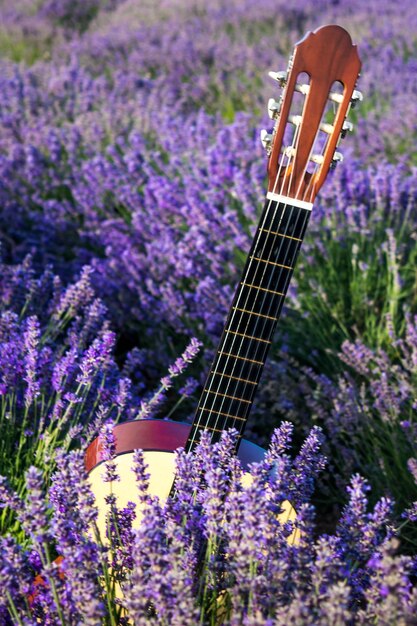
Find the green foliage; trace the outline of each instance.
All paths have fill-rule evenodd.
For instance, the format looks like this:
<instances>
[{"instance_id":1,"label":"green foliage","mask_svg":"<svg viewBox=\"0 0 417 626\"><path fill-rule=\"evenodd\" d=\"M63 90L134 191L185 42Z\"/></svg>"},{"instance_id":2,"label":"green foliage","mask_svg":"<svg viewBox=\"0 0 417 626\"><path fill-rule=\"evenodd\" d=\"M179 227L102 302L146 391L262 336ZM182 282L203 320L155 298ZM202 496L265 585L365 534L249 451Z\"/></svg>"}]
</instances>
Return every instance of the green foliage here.
<instances>
[{"instance_id":1,"label":"green foliage","mask_svg":"<svg viewBox=\"0 0 417 626\"><path fill-rule=\"evenodd\" d=\"M47 60L49 56L50 52L51 41L50 37L42 38L38 36L29 36L18 30L11 32L0 27L0 57L7 58L16 63L23 63L29 66L34 64L39 60Z\"/></svg>"},{"instance_id":2,"label":"green foliage","mask_svg":"<svg viewBox=\"0 0 417 626\"><path fill-rule=\"evenodd\" d=\"M417 256L414 234L414 225L410 211L388 213L382 204L376 205L371 203L368 213L369 221L362 229L352 228L343 212L331 206L325 207L326 214L312 226L306 237L306 251L302 250L295 278L298 293L293 300L293 311L281 322L283 334L288 337L295 354L304 361L328 373L341 372L344 366L337 357L342 341L359 339L372 348L389 348L392 327L401 337L404 330L405 312L417 312L416 274Z\"/></svg>"}]
</instances>

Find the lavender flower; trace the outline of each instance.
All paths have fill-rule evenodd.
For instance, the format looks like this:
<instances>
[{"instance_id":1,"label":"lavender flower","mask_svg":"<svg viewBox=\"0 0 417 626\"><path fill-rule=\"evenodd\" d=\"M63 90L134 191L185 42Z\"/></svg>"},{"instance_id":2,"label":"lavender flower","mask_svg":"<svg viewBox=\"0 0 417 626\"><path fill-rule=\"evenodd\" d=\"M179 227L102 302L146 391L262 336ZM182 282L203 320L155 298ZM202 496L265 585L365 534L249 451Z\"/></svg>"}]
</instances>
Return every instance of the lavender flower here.
<instances>
[{"instance_id":1,"label":"lavender flower","mask_svg":"<svg viewBox=\"0 0 417 626\"><path fill-rule=\"evenodd\" d=\"M116 439L114 433L114 425L110 420L102 425L100 432L100 437L102 441L102 457L105 463L104 464L105 471L103 475L103 480L106 482L112 482L120 479L118 475L115 461L116 455Z\"/></svg>"},{"instance_id":2,"label":"lavender flower","mask_svg":"<svg viewBox=\"0 0 417 626\"><path fill-rule=\"evenodd\" d=\"M97 512L94 505L94 500L85 473L83 455L79 452L67 453L63 451L57 452L57 468L50 491L50 499L53 509L51 525L57 545L58 552L63 559L61 569L63 575L61 597L67 620L78 620L82 614L83 622L96 625L105 614L104 603L102 599L99 576L100 569L101 549L92 538L94 525L97 519Z\"/></svg>"},{"instance_id":3,"label":"lavender flower","mask_svg":"<svg viewBox=\"0 0 417 626\"><path fill-rule=\"evenodd\" d=\"M26 485L28 496L24 507L19 509L18 516L24 530L34 543L38 550L49 542L51 538L48 521L49 513L49 508L43 497L43 479L42 472L38 469L32 466L28 470L26 474Z\"/></svg>"},{"instance_id":4,"label":"lavender flower","mask_svg":"<svg viewBox=\"0 0 417 626\"><path fill-rule=\"evenodd\" d=\"M115 339L114 333L110 332L106 332L102 337L95 339L91 346L86 351L80 363L80 373L77 378L77 381L82 385L91 385L97 372L107 367L111 357Z\"/></svg>"},{"instance_id":5,"label":"lavender flower","mask_svg":"<svg viewBox=\"0 0 417 626\"><path fill-rule=\"evenodd\" d=\"M408 519L413 522L417 521L417 501L413 502L411 507L404 512L404 516ZM413 477L413 479L417 485L417 459L413 458L408 460L408 468Z\"/></svg>"},{"instance_id":6,"label":"lavender flower","mask_svg":"<svg viewBox=\"0 0 417 626\"><path fill-rule=\"evenodd\" d=\"M27 319L27 329L24 335L24 342L26 354L25 357L25 364L26 372L24 378L27 383L27 387L25 395L25 404L27 409L40 392L40 386L37 377L38 343L39 345L40 330L39 323L35 316Z\"/></svg>"},{"instance_id":7,"label":"lavender flower","mask_svg":"<svg viewBox=\"0 0 417 626\"><path fill-rule=\"evenodd\" d=\"M193 360L200 349L201 343L198 339L192 338L182 355L176 359L174 363L168 368L168 376L164 376L160 381L161 385L149 401L142 401L140 404L140 410L136 418L150 418L160 406L165 398L165 392L173 386L173 379L181 375L188 366Z\"/></svg>"},{"instance_id":8,"label":"lavender flower","mask_svg":"<svg viewBox=\"0 0 417 626\"><path fill-rule=\"evenodd\" d=\"M148 492L150 475L147 470L148 469L145 463L143 451L139 450L135 450L133 456L133 470L137 484L137 488L139 492L139 502L143 503L147 502L149 496Z\"/></svg>"},{"instance_id":9,"label":"lavender flower","mask_svg":"<svg viewBox=\"0 0 417 626\"><path fill-rule=\"evenodd\" d=\"M2 537L0 564L0 621L26 624L127 623L129 610L135 623L165 623L310 624L412 623L417 601L410 587L411 562L396 554L389 541L399 520L392 518L391 494L397 501L396 516L406 509L402 533L413 540L416 492L413 478L417 431L415 426L417 343L415 293L416 174L415 169L415 5L407 0L399 8L378 1L341 3L274 0L206 3L164 0L160 3L47 0L37 3L4 1L1 8L0 137L0 235L2 255L0 278L0 465L13 487L0 489L5 504L0 521L2 531L16 533L17 541ZM180 395L192 395L200 376L194 345L169 367L188 335L201 337L208 362L216 345L265 192L265 157L257 140L270 90L261 71L285 63L289 46L319 23L344 23L358 45L364 68L359 87L365 94L364 106L352 112L356 132L344 144L345 162L321 190L287 302L293 314L283 317L248 429L264 442L282 415L294 425L294 436L308 436L296 459L291 458L292 429L288 421L275 433L264 463L252 469L253 485L243 489L239 461L229 456L227 436L213 456L204 437L196 454L178 454L176 498L157 504L146 491L146 469L138 452L134 461L145 511L144 524L135 537L131 530L133 507L120 512L114 502L108 552L93 542L94 508L87 488L78 499L69 489L85 482L80 455L57 453L96 435L101 426L120 419L157 416L166 405L183 419L188 410L187 400L173 401L177 378L193 358L193 382L181 383ZM320 499L338 505L349 476L354 474L338 528L317 539L311 498L314 480L324 465L324 452L329 462L322 474ZM283 499L296 503L299 544L287 542L295 526L277 521ZM35 563L46 582L30 607L26 596ZM66 580L48 556L43 540L65 554ZM358 476L368 476L376 506L369 508L367 482ZM328 439L320 452L321 433L310 425L319 424ZM49 497L43 487L57 467ZM36 541L36 559L24 554Z\"/></svg>"},{"instance_id":10,"label":"lavender flower","mask_svg":"<svg viewBox=\"0 0 417 626\"><path fill-rule=\"evenodd\" d=\"M179 375L184 371L188 364L192 362L197 354L202 344L198 339L192 338L189 344L183 354L170 366L168 370L171 377L175 377Z\"/></svg>"},{"instance_id":11,"label":"lavender flower","mask_svg":"<svg viewBox=\"0 0 417 626\"><path fill-rule=\"evenodd\" d=\"M71 313L77 310L79 306L90 302L94 295L90 281L90 276L93 270L90 266L85 266L82 271L79 281L74 285L68 288L61 297L56 310L54 314L57 319L65 314Z\"/></svg>"}]
</instances>

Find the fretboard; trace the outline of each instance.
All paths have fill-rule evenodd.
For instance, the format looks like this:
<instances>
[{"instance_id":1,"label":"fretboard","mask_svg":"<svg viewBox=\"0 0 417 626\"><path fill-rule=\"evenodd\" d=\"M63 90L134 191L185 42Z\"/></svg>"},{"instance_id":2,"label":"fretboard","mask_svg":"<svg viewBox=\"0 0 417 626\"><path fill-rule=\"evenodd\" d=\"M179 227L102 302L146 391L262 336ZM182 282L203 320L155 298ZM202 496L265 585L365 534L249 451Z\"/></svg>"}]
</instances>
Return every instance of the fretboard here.
<instances>
[{"instance_id":1,"label":"fretboard","mask_svg":"<svg viewBox=\"0 0 417 626\"><path fill-rule=\"evenodd\" d=\"M225 326L198 405L186 446L188 451L198 443L200 430L207 429L211 432L213 442L219 439L222 431L234 427L239 433L238 443L244 430L281 311L299 251L307 226L312 204L268 193L260 221L226 321Z\"/></svg>"}]
</instances>

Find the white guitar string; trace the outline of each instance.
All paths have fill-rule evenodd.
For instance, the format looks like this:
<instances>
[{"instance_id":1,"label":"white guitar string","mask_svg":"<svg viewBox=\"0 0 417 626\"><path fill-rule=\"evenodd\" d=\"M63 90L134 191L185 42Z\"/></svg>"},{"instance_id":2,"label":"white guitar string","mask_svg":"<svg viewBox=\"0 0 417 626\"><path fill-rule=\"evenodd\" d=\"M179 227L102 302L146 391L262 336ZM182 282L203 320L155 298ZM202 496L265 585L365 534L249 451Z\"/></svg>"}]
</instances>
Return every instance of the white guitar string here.
<instances>
[{"instance_id":1,"label":"white guitar string","mask_svg":"<svg viewBox=\"0 0 417 626\"><path fill-rule=\"evenodd\" d=\"M206 393L205 402L197 408L202 413L205 409L209 411L208 422L212 413L217 414L216 420L214 426L208 428L212 430L214 429L220 430L224 430L216 428L219 426L220 415L226 413L221 409L224 409L225 401L225 397L233 398L227 394L228 393L232 378L226 385L225 394L221 396L220 392L213 392L215 396L213 399L213 407L218 395L223 398L221 401L219 409L206 409L205 405L207 404L208 394L213 386L214 376L217 374L221 375L225 372L218 372L218 358L214 370L210 371L211 378L209 387L205 389L203 393ZM267 216L270 220L269 211L273 201L275 201L274 197L270 197L266 196L270 201L264 212L264 216L263 223L259 224L258 229L258 237L261 237L261 229L264 224ZM275 179L272 194L276 195L275 192L284 164L285 153L284 155L283 153ZM285 178L282 182L280 198L285 199L286 203L283 207L281 217L282 220L287 206L288 197L282 195L283 186L285 181ZM297 144L298 136L298 127L296 127L291 148L293 148ZM230 327L236 314L236 309L231 311L230 317L228 321L228 326ZM201 413L195 425L195 432L192 438L194 438L202 419ZM230 350L232 351L238 341L234 338L238 335L232 338L231 346ZM232 366L231 375L236 374L235 370L236 368L236 359L234 359ZM272 223L275 218L279 207L279 203L277 203L272 221ZM252 264L253 258L249 262L246 274L247 276ZM244 306L239 308L247 309L247 302L249 298L249 294L248 293ZM226 356L226 362L223 369L226 370L230 357ZM240 341L240 345L237 352L239 352L243 344L244 338L242 337ZM234 416L230 415L234 422L236 422L240 416ZM241 302L239 297L235 304L236 306ZM246 391L247 383L244 383L244 388ZM240 408L241 401L237 399ZM251 314L255 311L252 307ZM257 322L255 325L255 331L257 327ZM242 320L243 316L241 314L240 319ZM248 409L251 402L248 402ZM245 417L243 420L239 420L246 422ZM282 269L281 267L280 277L281 277ZM223 421L227 424L227 419ZM244 282L244 276L243 278L241 282ZM254 299L252 299L252 303L254 304ZM252 366L250 366L250 371L252 370ZM255 242L252 242L252 247ZM242 292L240 290L240 297ZM246 414L247 410L243 412Z\"/></svg>"},{"instance_id":2,"label":"white guitar string","mask_svg":"<svg viewBox=\"0 0 417 626\"><path fill-rule=\"evenodd\" d=\"M214 426L216 429L219 425L219 420L220 414L225 412L221 410L224 408L224 400L222 401L219 409L207 409L206 405L208 401L208 393L211 392L214 385L214 376L217 374L221 375L224 372L218 372L219 363L217 362L221 359L216 358L214 363L215 367L209 374L208 380L206 382L210 379L209 387L203 390L203 396L204 400L203 404L199 405L198 410L200 414L194 427L195 429L190 445L192 445L202 420L202 414L204 410L207 410L209 414L207 418L207 423L210 419L212 414L218 414ZM256 230L260 233L263 226L268 215L268 211L269 210L264 210L262 220ZM232 323L236 314L236 310L231 310L230 317L227 321L229 328ZM274 184L274 189L278 182L280 173L282 169L282 162L280 163ZM225 371L232 357L227 355L222 369ZM233 360L232 367L232 375L234 374L236 359ZM247 269L245 276L251 268L252 260L250 260ZM214 406L218 393L214 392L215 396L212 403ZM242 291L239 286L239 296L242 297ZM235 302L237 307L240 303L240 298ZM225 341L226 337L218 346L220 348ZM235 342L233 338L231 349L233 349ZM272 202L269 203L268 209L271 207ZM229 390L229 383L225 391ZM242 276L242 283L244 280L244 276ZM241 308L245 308L244 304ZM243 342L241 338L241 346ZM217 356L220 354L218 350Z\"/></svg>"},{"instance_id":3,"label":"white guitar string","mask_svg":"<svg viewBox=\"0 0 417 626\"><path fill-rule=\"evenodd\" d=\"M217 428L219 424L220 413L224 414L224 410L223 412L225 402L225 398L228 394L222 395L223 399L221 401L220 408L216 410L212 409L206 409L209 413L208 420L210 420L211 413L217 414L215 425L208 428L212 430ZM203 393L206 392L205 402L197 408L202 412L205 410L205 405L207 402L208 394L211 390L212 385L213 387L214 375L217 373L220 375L223 373L217 372L218 365L218 358L214 370L210 371L211 377L210 383L208 389L205 389ZM284 165L285 153L283 153L275 179L274 184L273 192L277 191L276 190L277 184ZM269 204L264 213L264 220L263 224L258 226L259 236L261 231L262 226L265 222L265 220L268 215L272 200L270 200ZM193 438L196 436L197 429L201 422L202 416L201 413L195 425L195 431L193 434ZM296 127L291 148L294 148L297 140L298 132L298 127ZM236 312L232 310L230 314L230 318L228 321L229 328ZM235 374L236 360L235 358L232 364L232 376L234 372ZM216 397L221 393L219 392L213 392L215 396L213 399L213 406L216 401ZM230 357L226 356L226 362L223 368L227 369L227 367ZM252 260L250 260L248 266L246 276L251 268ZM235 338L232 339L232 344L230 349L232 350L235 345ZM229 389L230 385L230 379L226 386L226 393ZM276 216L276 214L279 205L277 204L274 215L273 220ZM240 346L238 350L242 347L243 343L243 337L240 341ZM234 422L236 422L239 416L230 416L231 418L235 417ZM281 220L285 210L286 205L284 205ZM281 190L282 191L284 183L283 179ZM239 304L240 300L236 300L236 304ZM246 419L245 419L239 421L243 421L246 422ZM242 308L246 308L247 304L246 305ZM244 276L242 281L244 283ZM247 299L247 301L249 297L249 293ZM222 428L217 430L223 430ZM225 419L225 424L227 421ZM239 400L237 400L240 404ZM244 413L246 414L246 410ZM253 307L252 312L253 314Z\"/></svg>"},{"instance_id":4,"label":"white guitar string","mask_svg":"<svg viewBox=\"0 0 417 626\"><path fill-rule=\"evenodd\" d=\"M273 253L277 259L284 244L284 237L282 237L278 249L273 245L267 245L267 238L266 236L263 248L258 257L262 258L266 247L269 256L265 259L266 263L260 276L252 282L262 284L265 282L265 288L271 288L271 281L276 285L280 284L283 277L285 281L283 288L281 298L284 299L291 275L288 272L286 280L283 276L283 270L288 268L288 263L290 244L287 248L282 264L285 267L281 267L277 276L272 272L268 280L266 279L266 275ZM292 213L297 206L310 211L312 207L311 203L307 203L302 200L282 195L284 185L287 181L283 178L279 195L275 193L276 181L272 192L268 192L266 197L270 199L267 211L269 211L272 201L277 202L272 220L272 225L274 222L281 203L282 207L281 214L279 218L280 222L287 216L285 232L280 234L287 235L291 223ZM267 314L275 312L280 304L273 303L272 299L268 300L267 292L263 294L258 290L256 297L252 299L252 307L251 314L255 314L255 308L264 311L266 307ZM267 322L263 318L256 321L253 335L264 336ZM300 137L299 127L296 127L291 148L295 148L295 152L290 152L294 160L298 150ZM300 235L305 229L306 223L309 214L307 212L304 217ZM263 351L261 359L264 364L269 346L268 344ZM289 175L288 189L291 189L293 178L293 168ZM295 230L299 224L300 218L303 218L300 212L294 225ZM290 156L286 165L287 170L290 165L292 160ZM291 208L290 214L286 216L286 212L289 204ZM243 395L244 397L248 386L244 383ZM278 317L278 313L273 315L276 324ZM255 276L257 276L260 266L255 269ZM263 327L259 334L259 326ZM250 365L250 372L253 368Z\"/></svg>"},{"instance_id":5,"label":"white guitar string","mask_svg":"<svg viewBox=\"0 0 417 626\"><path fill-rule=\"evenodd\" d=\"M263 224L265 224L266 216L270 219L269 212L272 202L276 202L275 212L272 218L272 223L274 222L280 204L282 204L282 212L280 218L281 221L284 217L288 204L292 204L292 208L297 207L308 210L312 210L312 202L307 201L282 195L283 187L285 182L286 182L284 177L283 179L279 195L275 191L280 175L282 171L285 154L283 154L274 183L273 192L267 192L266 198L270 201L268 206L264 210L264 217ZM234 419L235 423L237 420L246 422L246 417L242 420L241 416L234 416L226 414L222 409L224 410L225 398L233 399L233 396L228 396L227 392L231 384L230 380L234 378L240 379L236 376L232 375L238 373L235 371L237 363L236 358L233 363L229 381L226 385L225 394L222 394L218 391L213 393L216 395L213 399L213 407L218 395L223 398L219 409L205 409L209 411L208 422L212 413L217 414L215 425L208 429L215 430L222 430L225 428L217 429L221 415L226 415ZM209 388L204 390L206 394L206 402L197 409L202 413L205 408L205 404L207 401L207 392L211 391L215 374L224 375L229 361L230 356L227 356L223 372L217 372L219 358L215 359L215 368L209 373L210 379L211 377ZM314 192L314 186L313 182L319 165L315 165L313 172L310 177L307 187L304 193L304 198L306 197L310 187L310 201ZM252 308L251 312L247 307L247 302L249 298L249 293L246 299L246 303L242 308L251 315L256 314L253 307L254 307L256 298L252 300ZM291 148L294 148L294 145L297 144L296 152L297 152L299 135L297 131L299 127L296 127ZM230 317L228 320L228 327L230 328L233 322L236 312L236 307L230 311ZM278 278L274 276L274 281L278 284L280 283L282 276L282 270L287 268L281 267ZM271 258L271 252L270 250L269 260L265 259L266 263L263 274L262 272L261 285L264 278L265 273L267 270L267 263L269 263ZM258 326L262 321L256 321L254 327L253 334L254 338L257 334ZM195 426L194 438L201 421L202 416L201 413ZM309 160L313 151L320 128L318 128L316 132L316 136L311 149ZM301 186L304 178L302 176L296 194L297 197L301 190ZM258 384L249 380L244 383L244 391L246 391L248 384ZM308 213L304 217L304 221L301 232L305 230ZM288 226L291 220L291 216L289 216L286 227L286 232L281 234L287 235L288 230ZM248 275L253 260L252 258L249 262L246 275ZM235 347L235 338L237 335L232 339L230 351ZM243 346L244 337L241 337L238 353ZM263 352L262 361L265 361L265 354L269 347L268 345ZM251 363L249 367L249 374L244 377L249 378L253 367ZM288 187L290 190L292 181L292 173L291 171ZM261 305L261 310L268 296L264 295ZM259 223L258 227L259 237L263 225ZM328 142L324 142L322 148L322 154L324 151ZM284 294L288 287L288 280L283 289ZM240 323L242 325L243 315L240 315L240 321L237 326L238 328ZM287 254L282 265L286 266L286 260L288 257L288 251ZM252 242L251 246L255 251L256 247L255 242ZM264 321L262 330L264 331L267 323ZM286 166L287 168L291 162L291 155ZM239 410L242 401L237 398L236 399L239 403ZM295 229L298 225L299 219L297 219L297 223L294 225ZM264 251L265 247L261 250L261 257L263 261L262 252ZM272 305L271 301L268 311L269 312ZM259 288L257 296L261 295ZM223 424L227 424L227 419L225 419ZM254 270L257 273L259 266ZM239 299L234 304L239 304ZM251 402L248 402L248 409ZM238 394L245 396L245 392L242 394ZM244 276L241 282L244 282ZM238 369L240 373L242 368ZM290 199L292 203L288 203ZM270 284L272 276L268 284ZM225 327L225 332L228 330ZM247 410L243 412L246 414Z\"/></svg>"},{"instance_id":6,"label":"white guitar string","mask_svg":"<svg viewBox=\"0 0 417 626\"><path fill-rule=\"evenodd\" d=\"M314 186L318 171L320 170L321 164L315 163L314 167L303 195L305 199L309 195L311 200L315 190ZM318 125L310 153L302 176L295 195L298 196L301 191L301 185L305 177L308 165L316 145L318 135L321 130L319 125ZM291 203L295 206L308 210L312 210L312 202L291 198ZM288 197L268 192L266 196L279 202L281 198L286 201L290 199ZM324 156L330 137L322 143L320 156ZM306 224L309 215L305 214L303 223L301 233L305 233ZM276 284L280 284L282 276L282 268L278 277L273 279ZM285 295L288 286L288 279L282 290ZM264 335L266 324L265 320L261 332L261 336ZM282 212L281 219L284 217L284 212L286 207L284 207ZM265 358L265 352L270 348L266 348L264 351L263 361ZM253 332L256 336L257 323ZM291 188L292 179L287 188ZM288 264L285 259L282 264L286 265ZM246 387L245 384L243 396L245 395ZM297 219L297 223L294 228L298 226L299 219ZM296 256L292 265L295 266ZM268 285L270 285L272 279L272 275ZM263 311L263 302L260 307ZM288 259L288 253L285 258ZM271 311L269 307L268 313ZM334 113L336 117L337 112ZM263 275L261 281L263 281Z\"/></svg>"}]
</instances>

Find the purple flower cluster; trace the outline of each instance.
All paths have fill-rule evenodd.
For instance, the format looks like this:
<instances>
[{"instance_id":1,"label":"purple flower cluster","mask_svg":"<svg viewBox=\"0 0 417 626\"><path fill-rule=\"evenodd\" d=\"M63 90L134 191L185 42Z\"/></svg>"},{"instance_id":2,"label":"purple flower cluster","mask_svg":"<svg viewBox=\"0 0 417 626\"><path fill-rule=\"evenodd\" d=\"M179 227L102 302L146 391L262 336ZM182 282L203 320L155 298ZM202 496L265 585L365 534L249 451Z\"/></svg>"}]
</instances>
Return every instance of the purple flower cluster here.
<instances>
[{"instance_id":1,"label":"purple flower cluster","mask_svg":"<svg viewBox=\"0 0 417 626\"><path fill-rule=\"evenodd\" d=\"M415 294L416 234L416 15L414 1L404 0L399 8L388 2L293 1L167 0L139 3L135 0L41 0L37 2L5 0L0 8L0 429L0 468L12 485L0 482L2 513L0 555L0 622L27 624L126 624L129 617L136 623L203 624L412 624L417 600L410 586L411 560L398 555L394 529L405 509L400 538L413 541L417 516L416 426L417 306ZM268 97L277 95L277 88L267 83L266 70L285 68L293 43L325 22L346 26L359 48L364 70L358 87L366 96L361 108L351 111L356 133L340 147L347 157L320 192L288 299L290 314L281 319L279 349L271 352L248 431L264 441L282 416L290 420L274 433L264 464L252 468L252 485L242 488L242 467L230 454L235 436L228 432L212 451L205 437L194 454L179 453L175 498L161 504L146 492L147 476L143 455L136 453L134 466L145 519L139 531L133 533L134 506L119 510L114 499L109 498L108 546L96 543L95 510L82 465L82 454L68 450L102 432L107 442L107 480L116 480L111 424L121 419L170 415L179 407L187 417L202 367L196 365L174 398L179 379L203 343L208 361L218 340L265 192L265 157L258 142L259 129L270 122L264 114ZM342 512L316 524L311 503L314 482L320 472L320 497L328 498L327 512L337 503ZM290 546L292 524L279 524L277 514L286 498L296 505L300 542ZM294 460L289 451L293 431L307 435ZM41 573L43 583L33 590L34 573ZM368 484L375 494L373 510L368 503Z\"/></svg>"},{"instance_id":2,"label":"purple flower cluster","mask_svg":"<svg viewBox=\"0 0 417 626\"><path fill-rule=\"evenodd\" d=\"M0 474L5 474L19 493L25 492L21 476L35 461L45 480L51 473L55 464L55 450L59 445L66 450L97 435L109 420L118 421L136 417L140 406L150 406L153 413L159 411L162 418L162 403L166 398L164 387L153 395L153 400L144 399L143 389L127 373L122 371L115 361L115 333L110 330L106 307L96 296L91 285L91 268L84 268L78 281L64 288L56 277L48 269L37 279L31 260L27 258L24 263L13 266L1 264L0 295L0 383L1 399L0 422L2 435L0 443ZM168 378L179 377L191 362L198 351L199 342L193 338L182 357L178 359ZM2 531L6 531L12 523L10 516L4 513L1 520ZM193 378L186 381L187 393L193 388ZM172 388L170 401L175 399L176 391ZM178 402L187 396L182 390ZM109 468L109 480L114 478Z\"/></svg>"},{"instance_id":3,"label":"purple flower cluster","mask_svg":"<svg viewBox=\"0 0 417 626\"><path fill-rule=\"evenodd\" d=\"M279 411L292 419L299 428L306 428L309 418L321 425L327 437L325 448L330 461L330 468L322 487L335 501L340 501L339 493L346 483L346 477L358 471L369 479L373 487L378 493L387 495L396 501L398 514L407 508L409 512L409 520L415 521L415 503L417 499L417 484L415 466L417 456L416 395L417 318L406 314L404 322L405 327L400 336L390 327L390 342L383 348L371 349L360 340L343 342L338 358L345 368L332 376L316 373L312 367L306 367L282 352L281 385L271 384L268 393L276 393L276 405ZM413 524L407 524L408 541L413 541L415 529Z\"/></svg>"},{"instance_id":4,"label":"purple flower cluster","mask_svg":"<svg viewBox=\"0 0 417 626\"><path fill-rule=\"evenodd\" d=\"M242 485L242 468L233 453L237 432L225 433L220 442L211 446L205 432L194 453L177 452L176 494L164 503L146 492L148 483L142 454L136 452L131 481L138 481L143 517L139 529L133 532L134 504L120 511L115 502L109 503L113 510L109 542L105 547L96 541L94 526L97 514L80 452L57 451L56 468L47 499L41 493L41 474L33 468L27 472L27 503L24 510L10 493L1 506L13 506L37 555L20 547L11 537L2 539L1 557L2 587L0 610L6 624L8 617L32 624L39 620L44 624L103 623L125 624L127 619L135 623L206 624L283 624L290 616L302 625L338 623L342 625L370 623L373 615L385 620L377 623L409 623L417 602L410 583L410 559L396 555L397 546L389 530L390 504L382 499L369 511L366 482L358 476L354 477L348 490L349 498L335 533L314 537L314 512L302 485L311 483L322 464L314 432L293 461L289 455L289 423L285 423L274 435L274 443L262 463L251 466L252 480L249 486ZM296 522L284 522L278 518L282 503L289 494L298 502ZM295 526L301 533L296 543L288 540ZM52 560L55 552L63 558L60 562ZM34 583L34 566L41 575Z\"/></svg>"},{"instance_id":5,"label":"purple flower cluster","mask_svg":"<svg viewBox=\"0 0 417 626\"><path fill-rule=\"evenodd\" d=\"M218 337L241 261L238 251L249 246L248 234L263 196L265 163L258 140L259 117L251 112L262 108L274 88L261 80L262 72L285 62L290 47L306 30L332 20L347 26L359 43L365 66L363 90L374 107L362 112L356 137L358 159L338 186L329 185L325 200L344 212L349 204L369 213L374 205L369 190L378 186L384 199L391 192L378 181L398 180L397 195L402 197L408 185L404 165L399 161L388 170L386 157L393 160L393 147L384 150L378 120L388 128L395 113L406 127L394 137L403 144L413 136L405 93L412 91L414 66L407 39L414 22L412 2L403 7L402 18L394 20L389 5L354 5L359 17L353 18L353 9L327 3L298 2L290 11L283 2L228 4L221 0L202 10L166 0L160 8L165 19L158 20L158 10L125 2L102 17L85 35L63 44L59 39L51 51L52 62L39 62L29 69L6 63L2 75L0 111L2 238L8 260L15 262L32 252L38 270L50 262L65 282L73 279L87 262L96 269L92 279L113 320L131 346L138 332L152 345L163 336L160 359L165 367L169 361L168 336L205 333L212 344ZM43 2L41 11L77 12L81 3ZM377 153L381 164L375 174L364 165ZM372 27L371 13L377 11L380 25ZM395 31L396 50L389 44ZM369 24L363 33L356 24ZM381 47L388 62L381 63ZM394 135L385 131L386 142Z\"/></svg>"}]
</instances>

